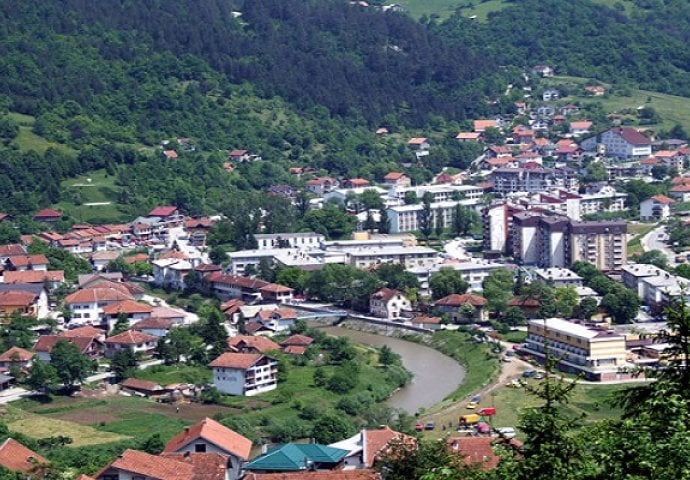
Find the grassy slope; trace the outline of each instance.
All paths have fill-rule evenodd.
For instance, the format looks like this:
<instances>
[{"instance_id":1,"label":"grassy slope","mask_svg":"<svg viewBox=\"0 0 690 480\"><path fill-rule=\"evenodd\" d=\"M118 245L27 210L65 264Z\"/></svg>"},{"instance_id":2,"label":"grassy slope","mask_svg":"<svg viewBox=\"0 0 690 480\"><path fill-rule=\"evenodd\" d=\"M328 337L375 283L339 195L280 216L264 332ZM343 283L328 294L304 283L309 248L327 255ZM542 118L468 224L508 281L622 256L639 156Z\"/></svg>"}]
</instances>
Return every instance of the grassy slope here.
<instances>
[{"instance_id":1,"label":"grassy slope","mask_svg":"<svg viewBox=\"0 0 690 480\"><path fill-rule=\"evenodd\" d=\"M411 16L418 18L424 15L436 15L443 19L451 15L457 7L462 7L462 15L466 17L477 16L477 20L486 22L488 13L499 11L510 6L510 3L502 0L403 0L399 4L405 7ZM594 0L595 2L606 6L612 8L619 3L624 5L626 14L630 14L635 6L631 0ZM471 4L471 8L467 7Z\"/></svg>"},{"instance_id":2,"label":"grassy slope","mask_svg":"<svg viewBox=\"0 0 690 480\"><path fill-rule=\"evenodd\" d=\"M106 170L97 170L62 182L62 190L65 194L63 200L53 207L66 213L80 222L92 222L96 223L111 222L116 223L131 220L131 216L125 214L118 208L117 203L120 187L115 185L115 177L107 175ZM72 199L72 193L80 195L81 204L76 204ZM112 202L104 205L87 205L91 203L106 203Z\"/></svg>"},{"instance_id":3,"label":"grassy slope","mask_svg":"<svg viewBox=\"0 0 690 480\"><path fill-rule=\"evenodd\" d=\"M628 223L628 233L631 234L636 235L633 239L628 242L628 256L629 258L635 255L644 253L641 244L641 238L657 226L657 223L648 224L650 223Z\"/></svg>"},{"instance_id":4,"label":"grassy slope","mask_svg":"<svg viewBox=\"0 0 690 480\"><path fill-rule=\"evenodd\" d=\"M9 112L7 116L19 124L19 134L12 143L22 151L28 151L32 150L42 154L49 148L56 148L68 151L73 151L72 149L64 145L52 142L35 134L32 130L35 119L33 116L13 112Z\"/></svg>"}]
</instances>

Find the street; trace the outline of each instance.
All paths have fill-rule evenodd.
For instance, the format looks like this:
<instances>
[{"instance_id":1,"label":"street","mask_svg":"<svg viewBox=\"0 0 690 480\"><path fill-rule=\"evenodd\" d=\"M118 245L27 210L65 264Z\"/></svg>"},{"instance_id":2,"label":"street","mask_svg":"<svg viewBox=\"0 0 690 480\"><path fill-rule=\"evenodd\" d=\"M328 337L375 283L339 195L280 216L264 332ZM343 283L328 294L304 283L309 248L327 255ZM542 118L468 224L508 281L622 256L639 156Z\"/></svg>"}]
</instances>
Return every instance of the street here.
<instances>
[{"instance_id":1,"label":"street","mask_svg":"<svg viewBox=\"0 0 690 480\"><path fill-rule=\"evenodd\" d=\"M668 235L664 226L662 225L657 227L641 238L641 244L642 248L645 252L653 250L658 250L665 254L668 259L669 265L674 266L676 262L675 261L676 254L671 250L667 244L668 239Z\"/></svg>"}]
</instances>

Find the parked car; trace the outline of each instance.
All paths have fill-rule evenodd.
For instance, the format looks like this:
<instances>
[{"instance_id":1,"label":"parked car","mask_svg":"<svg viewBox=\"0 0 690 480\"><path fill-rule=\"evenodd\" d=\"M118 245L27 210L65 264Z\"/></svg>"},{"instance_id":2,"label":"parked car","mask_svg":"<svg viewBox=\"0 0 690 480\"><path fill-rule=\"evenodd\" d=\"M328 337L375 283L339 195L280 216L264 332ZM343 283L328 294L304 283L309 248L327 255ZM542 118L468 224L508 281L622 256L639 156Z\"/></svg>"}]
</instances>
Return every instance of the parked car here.
<instances>
[{"instance_id":1,"label":"parked car","mask_svg":"<svg viewBox=\"0 0 690 480\"><path fill-rule=\"evenodd\" d=\"M471 401L473 402L469 402L466 406L467 409L474 409L478 406L477 402Z\"/></svg>"},{"instance_id":2,"label":"parked car","mask_svg":"<svg viewBox=\"0 0 690 480\"><path fill-rule=\"evenodd\" d=\"M510 439L514 438L516 436L516 432L514 428L512 427L500 427L502 428L497 428L496 430L499 434L505 438Z\"/></svg>"},{"instance_id":3,"label":"parked car","mask_svg":"<svg viewBox=\"0 0 690 480\"><path fill-rule=\"evenodd\" d=\"M419 432L423 431L424 430L424 426L421 422L417 422L415 425L415 430Z\"/></svg>"},{"instance_id":4,"label":"parked car","mask_svg":"<svg viewBox=\"0 0 690 480\"><path fill-rule=\"evenodd\" d=\"M523 372L522 375L525 378L530 378L534 376L536 372L535 370L527 370Z\"/></svg>"},{"instance_id":5,"label":"parked car","mask_svg":"<svg viewBox=\"0 0 690 480\"><path fill-rule=\"evenodd\" d=\"M435 423L434 421L430 421L425 424L425 430L434 430L435 428Z\"/></svg>"},{"instance_id":6,"label":"parked car","mask_svg":"<svg viewBox=\"0 0 690 480\"><path fill-rule=\"evenodd\" d=\"M504 356L502 359L503 362L508 363L512 362L512 358L508 356Z\"/></svg>"}]
</instances>

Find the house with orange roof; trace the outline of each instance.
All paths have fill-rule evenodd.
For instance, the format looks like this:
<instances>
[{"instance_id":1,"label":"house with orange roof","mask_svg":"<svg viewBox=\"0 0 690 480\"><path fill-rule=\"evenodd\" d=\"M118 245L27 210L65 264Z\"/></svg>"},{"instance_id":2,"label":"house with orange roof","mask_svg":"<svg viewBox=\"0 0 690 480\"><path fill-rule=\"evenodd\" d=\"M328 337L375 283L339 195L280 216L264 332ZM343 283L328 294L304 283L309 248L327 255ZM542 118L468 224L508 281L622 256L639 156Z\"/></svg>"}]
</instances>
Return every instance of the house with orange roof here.
<instances>
[{"instance_id":1,"label":"house with orange roof","mask_svg":"<svg viewBox=\"0 0 690 480\"><path fill-rule=\"evenodd\" d=\"M585 135L589 133L591 129L593 124L591 121L584 120L582 121L574 121L570 122L569 127L569 133L574 136Z\"/></svg>"},{"instance_id":2,"label":"house with orange roof","mask_svg":"<svg viewBox=\"0 0 690 480\"><path fill-rule=\"evenodd\" d=\"M64 298L64 303L70 313L70 325L100 324L103 310L105 306L127 300L134 300L134 296L121 284L111 282L107 282L107 286L85 288L72 293Z\"/></svg>"},{"instance_id":3,"label":"house with orange roof","mask_svg":"<svg viewBox=\"0 0 690 480\"><path fill-rule=\"evenodd\" d=\"M249 151L245 149L234 149L228 152L228 157L232 162L240 163L245 162L251 160L251 155Z\"/></svg>"},{"instance_id":4,"label":"house with orange roof","mask_svg":"<svg viewBox=\"0 0 690 480\"><path fill-rule=\"evenodd\" d=\"M272 283L259 288L262 300L266 302L274 302L283 303L292 300L294 291L292 288L278 284Z\"/></svg>"},{"instance_id":5,"label":"house with orange roof","mask_svg":"<svg viewBox=\"0 0 690 480\"><path fill-rule=\"evenodd\" d=\"M409 312L412 308L410 300L400 291L385 287L371 294L369 308L370 314L376 317L391 319L400 318L404 312Z\"/></svg>"},{"instance_id":6,"label":"house with orange roof","mask_svg":"<svg viewBox=\"0 0 690 480\"><path fill-rule=\"evenodd\" d=\"M15 271L23 271L27 270L44 271L48 269L48 260L42 253L37 255L19 255L11 257L5 262L6 268Z\"/></svg>"},{"instance_id":7,"label":"house with orange roof","mask_svg":"<svg viewBox=\"0 0 690 480\"><path fill-rule=\"evenodd\" d=\"M238 335L228 339L228 348L231 352L238 353L266 353L272 351L280 351L280 346L270 339L263 336Z\"/></svg>"},{"instance_id":8,"label":"house with orange roof","mask_svg":"<svg viewBox=\"0 0 690 480\"><path fill-rule=\"evenodd\" d=\"M128 330L119 334L106 338L105 343L105 356L111 358L119 351L129 350L136 354L152 355L158 342L158 337L138 331Z\"/></svg>"},{"instance_id":9,"label":"house with orange roof","mask_svg":"<svg viewBox=\"0 0 690 480\"><path fill-rule=\"evenodd\" d=\"M645 200L640 203L640 219L643 220L653 221L664 220L670 217L671 213L671 206L674 202L674 200L664 195L655 195Z\"/></svg>"},{"instance_id":10,"label":"house with orange roof","mask_svg":"<svg viewBox=\"0 0 690 480\"><path fill-rule=\"evenodd\" d=\"M367 187L371 184L368 180L361 178L350 178L352 179L348 179L343 182L343 186L346 188L362 188Z\"/></svg>"},{"instance_id":11,"label":"house with orange roof","mask_svg":"<svg viewBox=\"0 0 690 480\"><path fill-rule=\"evenodd\" d=\"M413 150L418 151L428 151L430 147L430 140L425 137L414 137L409 139L407 143Z\"/></svg>"},{"instance_id":12,"label":"house with orange roof","mask_svg":"<svg viewBox=\"0 0 690 480\"><path fill-rule=\"evenodd\" d=\"M262 325L273 333L279 333L287 331L292 327L297 319L297 314L295 310L291 308L284 308L267 309L263 309L259 310L253 320L260 322Z\"/></svg>"},{"instance_id":13,"label":"house with orange roof","mask_svg":"<svg viewBox=\"0 0 690 480\"><path fill-rule=\"evenodd\" d=\"M349 451L348 455L344 458L344 470L356 469L357 470L374 468L375 464L383 457L390 452L393 445L399 445L415 449L417 448L417 440L412 436L395 431L385 425L378 428L369 428L363 429L353 436L349 438L330 444L329 447L341 449Z\"/></svg>"},{"instance_id":14,"label":"house with orange roof","mask_svg":"<svg viewBox=\"0 0 690 480\"><path fill-rule=\"evenodd\" d=\"M34 291L30 291L23 289L12 289L12 285L6 285L0 292L0 316L5 323L11 321L12 315L18 314L22 316L30 316L40 318L45 317L45 312L40 312L39 302L41 299L41 294Z\"/></svg>"},{"instance_id":15,"label":"house with orange roof","mask_svg":"<svg viewBox=\"0 0 690 480\"><path fill-rule=\"evenodd\" d=\"M671 169L676 169L679 174L683 172L685 164L686 156L682 154L677 150L659 150L652 155L656 158Z\"/></svg>"},{"instance_id":16,"label":"house with orange roof","mask_svg":"<svg viewBox=\"0 0 690 480\"><path fill-rule=\"evenodd\" d=\"M687 183L680 183L672 185L669 191L669 196L681 202L690 202L690 182Z\"/></svg>"},{"instance_id":17,"label":"house with orange roof","mask_svg":"<svg viewBox=\"0 0 690 480\"><path fill-rule=\"evenodd\" d=\"M8 438L0 444L0 466L13 472L25 475L29 478L38 478L43 476L41 473L41 467L49 464L48 460L12 438Z\"/></svg>"},{"instance_id":18,"label":"house with orange roof","mask_svg":"<svg viewBox=\"0 0 690 480\"><path fill-rule=\"evenodd\" d=\"M465 323L472 322L478 319L481 320L487 320L487 313L484 308L487 302L485 298L479 295L471 293L463 294L451 294L438 300L434 303L434 307L444 314L448 315L451 320L456 323Z\"/></svg>"},{"instance_id":19,"label":"house with orange roof","mask_svg":"<svg viewBox=\"0 0 690 480\"><path fill-rule=\"evenodd\" d=\"M446 440L449 451L459 456L463 464L468 466L472 466L484 471L492 470L497 467L501 459L495 452L494 447L502 442L506 443L510 447L516 448L519 444L514 440L506 441L496 437L484 436L474 437L470 435L465 437L451 437Z\"/></svg>"},{"instance_id":20,"label":"house with orange roof","mask_svg":"<svg viewBox=\"0 0 690 480\"><path fill-rule=\"evenodd\" d=\"M72 343L78 347L80 352L85 355L94 360L102 357L103 351L103 343L95 337L67 337L60 335L43 335L38 337L33 349L38 359L49 364L51 360L51 353L56 344L61 341Z\"/></svg>"},{"instance_id":21,"label":"house with orange roof","mask_svg":"<svg viewBox=\"0 0 690 480\"><path fill-rule=\"evenodd\" d=\"M86 325L84 326L75 328L63 331L60 336L68 338L84 337L87 338L94 338L102 342L106 339L106 333L104 329L96 328L91 325Z\"/></svg>"},{"instance_id":22,"label":"house with orange roof","mask_svg":"<svg viewBox=\"0 0 690 480\"><path fill-rule=\"evenodd\" d=\"M331 191L339 186L339 182L335 179L331 177L319 177L305 181L305 185L308 190L316 195L321 196Z\"/></svg>"},{"instance_id":23,"label":"house with orange roof","mask_svg":"<svg viewBox=\"0 0 690 480\"><path fill-rule=\"evenodd\" d=\"M102 309L102 315L101 322L107 325L108 332L112 329L117 321L121 316L125 316L131 325L136 322L150 317L153 307L148 304L131 300L124 300L104 306Z\"/></svg>"},{"instance_id":24,"label":"house with orange roof","mask_svg":"<svg viewBox=\"0 0 690 480\"><path fill-rule=\"evenodd\" d=\"M222 454L228 458L228 480L234 480L240 477L242 466L250 458L252 445L252 441L214 420L207 417L188 427L171 439L165 446L163 454L213 453Z\"/></svg>"},{"instance_id":25,"label":"house with orange roof","mask_svg":"<svg viewBox=\"0 0 690 480\"><path fill-rule=\"evenodd\" d=\"M14 346L9 349L0 355L0 370L6 371L15 366L21 369L25 369L31 366L34 354L30 351L19 347Z\"/></svg>"},{"instance_id":26,"label":"house with orange roof","mask_svg":"<svg viewBox=\"0 0 690 480\"><path fill-rule=\"evenodd\" d=\"M96 480L195 480L193 465L160 455L153 455L139 451L127 449L99 472L94 475Z\"/></svg>"},{"instance_id":27,"label":"house with orange roof","mask_svg":"<svg viewBox=\"0 0 690 480\"><path fill-rule=\"evenodd\" d=\"M62 213L54 209L46 208L34 214L33 219L37 222L53 223L59 221L62 217Z\"/></svg>"},{"instance_id":28,"label":"house with orange roof","mask_svg":"<svg viewBox=\"0 0 690 480\"><path fill-rule=\"evenodd\" d=\"M24 271L5 271L2 276L4 284L34 284L47 285L49 290L51 291L57 288L65 282L64 271L60 270L49 271L37 270L28 270Z\"/></svg>"},{"instance_id":29,"label":"house with orange roof","mask_svg":"<svg viewBox=\"0 0 690 480\"><path fill-rule=\"evenodd\" d=\"M480 133L484 133L487 128L498 128L498 124L496 120L492 119L481 119L477 120L474 120L473 124L473 128L474 132Z\"/></svg>"},{"instance_id":30,"label":"house with orange roof","mask_svg":"<svg viewBox=\"0 0 690 480\"><path fill-rule=\"evenodd\" d=\"M278 382L277 376L278 370L278 361L263 354L243 353L224 353L208 365L213 370L213 382L215 387L219 392L231 395L252 396L276 389Z\"/></svg>"},{"instance_id":31,"label":"house with orange roof","mask_svg":"<svg viewBox=\"0 0 690 480\"><path fill-rule=\"evenodd\" d=\"M164 155L165 159L170 160L177 159L178 157L178 153L174 150L164 150L163 153L163 157Z\"/></svg>"},{"instance_id":32,"label":"house with orange roof","mask_svg":"<svg viewBox=\"0 0 690 480\"><path fill-rule=\"evenodd\" d=\"M16 256L23 256L27 255L26 249L23 245L19 244L7 244L5 245L0 245L0 261L4 264L10 258Z\"/></svg>"},{"instance_id":33,"label":"house with orange roof","mask_svg":"<svg viewBox=\"0 0 690 480\"><path fill-rule=\"evenodd\" d=\"M174 326L174 322L169 319L152 317L148 317L135 323L130 329L158 337L164 337Z\"/></svg>"},{"instance_id":34,"label":"house with orange roof","mask_svg":"<svg viewBox=\"0 0 690 480\"><path fill-rule=\"evenodd\" d=\"M282 341L280 344L282 351L289 354L303 355L308 347L314 342L314 339L308 336L303 335L299 334L295 334Z\"/></svg>"},{"instance_id":35,"label":"house with orange roof","mask_svg":"<svg viewBox=\"0 0 690 480\"><path fill-rule=\"evenodd\" d=\"M455 138L460 142L479 142L482 138L482 132L459 132Z\"/></svg>"},{"instance_id":36,"label":"house with orange roof","mask_svg":"<svg viewBox=\"0 0 690 480\"><path fill-rule=\"evenodd\" d=\"M394 186L407 187L411 186L411 179L405 174L401 172L390 172L384 176L384 185Z\"/></svg>"}]
</instances>

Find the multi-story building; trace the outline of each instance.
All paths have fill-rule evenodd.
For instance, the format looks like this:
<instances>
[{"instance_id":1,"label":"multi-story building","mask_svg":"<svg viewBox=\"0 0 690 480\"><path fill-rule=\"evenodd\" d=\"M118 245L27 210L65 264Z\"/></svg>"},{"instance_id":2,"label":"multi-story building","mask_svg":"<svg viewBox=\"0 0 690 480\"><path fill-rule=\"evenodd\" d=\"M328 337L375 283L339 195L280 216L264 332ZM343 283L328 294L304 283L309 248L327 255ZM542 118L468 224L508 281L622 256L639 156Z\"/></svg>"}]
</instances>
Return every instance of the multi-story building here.
<instances>
[{"instance_id":1,"label":"multi-story building","mask_svg":"<svg viewBox=\"0 0 690 480\"><path fill-rule=\"evenodd\" d=\"M393 233L416 231L420 230L424 208L423 204L406 205L394 206L385 211L390 222L390 231ZM444 228L451 228L456 208L458 204L468 206L472 206L477 204L477 200L462 200L460 201L449 201L435 202L430 204L430 224L434 227L439 221Z\"/></svg>"},{"instance_id":2,"label":"multi-story building","mask_svg":"<svg viewBox=\"0 0 690 480\"><path fill-rule=\"evenodd\" d=\"M580 195L579 203L581 216L603 212L617 212L626 210L625 202L627 198L627 194L617 192L614 187L604 186L599 192ZM580 218L572 218L578 220Z\"/></svg>"},{"instance_id":3,"label":"multi-story building","mask_svg":"<svg viewBox=\"0 0 690 480\"><path fill-rule=\"evenodd\" d=\"M476 292L481 291L484 279L492 272L497 269L506 268L511 269L515 266L511 264L496 263L485 260L475 259L460 262L455 261L440 263L431 267L417 267L409 268L408 272L413 273L417 278L420 283L419 293L422 295L430 295L429 280L431 276L442 268L447 268L455 270L461 273L462 277L469 285L469 290Z\"/></svg>"},{"instance_id":4,"label":"multi-story building","mask_svg":"<svg viewBox=\"0 0 690 480\"><path fill-rule=\"evenodd\" d=\"M539 359L544 359L547 352L559 359L558 365L561 370L572 373L583 373L588 380L603 381L620 379L626 376L619 370L627 365L626 359L625 336L610 330L594 328L557 318L531 320L528 325L528 333L525 350Z\"/></svg>"},{"instance_id":5,"label":"multi-story building","mask_svg":"<svg viewBox=\"0 0 690 480\"><path fill-rule=\"evenodd\" d=\"M591 221L589 222L571 222L570 227L570 264L577 261L583 261L591 263L600 270L607 271L620 271L627 261L627 225L625 221Z\"/></svg>"},{"instance_id":6,"label":"multi-story building","mask_svg":"<svg viewBox=\"0 0 690 480\"><path fill-rule=\"evenodd\" d=\"M498 193L526 192L531 193L535 193L544 191L554 184L554 173L553 169L541 168L498 168L491 173L491 180L494 186L494 191Z\"/></svg>"},{"instance_id":7,"label":"multi-story building","mask_svg":"<svg viewBox=\"0 0 690 480\"><path fill-rule=\"evenodd\" d=\"M640 159L649 157L652 153L652 145L650 140L633 128L629 127L615 127L582 141L581 146L584 150L602 152L611 157L626 159Z\"/></svg>"},{"instance_id":8,"label":"multi-story building","mask_svg":"<svg viewBox=\"0 0 690 480\"><path fill-rule=\"evenodd\" d=\"M256 234L254 236L257 243L257 250L263 250L281 248L286 248L309 249L319 248L321 242L325 240L324 235L313 232L301 232L297 233Z\"/></svg>"},{"instance_id":9,"label":"multi-story building","mask_svg":"<svg viewBox=\"0 0 690 480\"><path fill-rule=\"evenodd\" d=\"M543 268L556 267L568 267L577 261L584 261L594 264L598 269L606 271L618 271L624 266L627 256L627 224L623 221L599 221L581 222L573 221L563 216L547 216L528 211L514 214L512 238L513 255L517 263L524 265L536 265Z\"/></svg>"},{"instance_id":10,"label":"multi-story building","mask_svg":"<svg viewBox=\"0 0 690 480\"><path fill-rule=\"evenodd\" d=\"M402 264L405 268L420 267L430 267L435 266L438 262L438 252L431 248L420 246L412 247L369 248L358 251L352 251L347 254L348 262L350 265L360 269L365 269L377 265L385 263L397 263Z\"/></svg>"},{"instance_id":11,"label":"multi-story building","mask_svg":"<svg viewBox=\"0 0 690 480\"><path fill-rule=\"evenodd\" d=\"M212 369L214 385L219 392L231 395L252 396L276 389L278 381L277 377L278 363L275 359L262 354L244 353L225 353L209 364Z\"/></svg>"},{"instance_id":12,"label":"multi-story building","mask_svg":"<svg viewBox=\"0 0 690 480\"><path fill-rule=\"evenodd\" d=\"M583 286L583 278L581 277L571 270L564 268L549 268L545 269L535 269L534 272L535 276L540 280L546 283L550 283L557 287L566 287L568 286L579 287Z\"/></svg>"},{"instance_id":13,"label":"multi-story building","mask_svg":"<svg viewBox=\"0 0 690 480\"><path fill-rule=\"evenodd\" d=\"M414 193L420 202L424 195L428 193L432 196L432 203L450 201L460 198L472 200L480 199L485 192L481 187L473 185L461 185L441 184L439 185L423 185L412 187L394 187L389 191L388 196L398 201L400 205L404 204L405 196L410 192Z\"/></svg>"},{"instance_id":14,"label":"multi-story building","mask_svg":"<svg viewBox=\"0 0 690 480\"><path fill-rule=\"evenodd\" d=\"M644 293L642 280L649 277L662 276L669 273L651 264L633 264L626 264L621 270L622 281L625 286L630 289L636 291L640 298L644 298Z\"/></svg>"}]
</instances>

